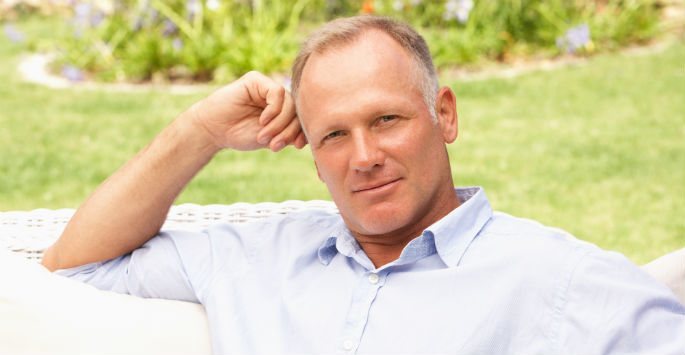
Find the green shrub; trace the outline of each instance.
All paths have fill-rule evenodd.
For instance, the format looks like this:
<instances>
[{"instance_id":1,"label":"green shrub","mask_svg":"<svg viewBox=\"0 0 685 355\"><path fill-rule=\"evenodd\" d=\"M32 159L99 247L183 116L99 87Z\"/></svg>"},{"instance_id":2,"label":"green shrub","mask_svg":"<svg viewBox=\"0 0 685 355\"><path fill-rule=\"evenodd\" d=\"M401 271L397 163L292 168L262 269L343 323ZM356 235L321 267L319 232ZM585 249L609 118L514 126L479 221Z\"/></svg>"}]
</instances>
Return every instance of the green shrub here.
<instances>
[{"instance_id":1,"label":"green shrub","mask_svg":"<svg viewBox=\"0 0 685 355\"><path fill-rule=\"evenodd\" d=\"M269 73L282 73L287 71L303 35L322 22L335 17L370 12L402 19L411 23L425 36L434 54L436 65L441 68L486 60L506 61L511 58L541 53L548 56L566 53L585 55L596 50L613 49L630 43L647 41L657 34L659 12L654 0L599 0L595 1L543 0L435 0L171 0L129 1L110 2L110 8L97 7L91 2L77 2L73 7L71 20L74 31L62 37L57 45L59 56L57 66L61 68L83 69L100 80L112 81L121 80L137 81L158 80L227 81L253 69Z\"/></svg>"},{"instance_id":2,"label":"green shrub","mask_svg":"<svg viewBox=\"0 0 685 355\"><path fill-rule=\"evenodd\" d=\"M71 65L84 69L103 80L131 80L138 81L162 79L205 81L213 79L225 81L256 68L268 72L285 71L298 45L300 16L308 0L286 2L275 0L247 1L171 1L152 0L136 2L124 2L109 11L98 8L84 1L74 7L73 25L75 33L62 37L58 45L61 65Z\"/></svg>"},{"instance_id":3,"label":"green shrub","mask_svg":"<svg viewBox=\"0 0 685 355\"><path fill-rule=\"evenodd\" d=\"M543 0L511 0L489 1L449 0L443 4L462 9L462 17L448 16L447 6L424 5L424 1L412 6L409 1L400 2L404 5L398 10L397 1L385 0L383 9L391 15L398 16L421 28L434 53L436 65L443 67L475 62L485 59L505 61L512 57L525 56L540 52L552 55L567 52L578 54L586 54L595 50L598 44L604 49L611 49L633 42L643 42L656 36L659 16L656 0L615 0L593 1Z\"/></svg>"}]
</instances>

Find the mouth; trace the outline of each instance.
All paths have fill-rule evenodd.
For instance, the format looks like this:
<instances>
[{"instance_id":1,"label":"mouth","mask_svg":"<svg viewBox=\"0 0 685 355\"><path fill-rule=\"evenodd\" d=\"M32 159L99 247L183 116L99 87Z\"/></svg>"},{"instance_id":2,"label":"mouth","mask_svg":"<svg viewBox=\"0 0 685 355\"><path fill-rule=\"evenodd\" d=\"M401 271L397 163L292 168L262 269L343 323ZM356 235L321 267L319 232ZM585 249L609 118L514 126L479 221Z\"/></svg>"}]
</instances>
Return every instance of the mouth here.
<instances>
[{"instance_id":1,"label":"mouth","mask_svg":"<svg viewBox=\"0 0 685 355\"><path fill-rule=\"evenodd\" d=\"M387 181L377 182L370 184L366 184L353 188L352 191L354 193L359 193L370 192L383 191L393 187L397 182L401 180L401 177L396 179Z\"/></svg>"}]
</instances>

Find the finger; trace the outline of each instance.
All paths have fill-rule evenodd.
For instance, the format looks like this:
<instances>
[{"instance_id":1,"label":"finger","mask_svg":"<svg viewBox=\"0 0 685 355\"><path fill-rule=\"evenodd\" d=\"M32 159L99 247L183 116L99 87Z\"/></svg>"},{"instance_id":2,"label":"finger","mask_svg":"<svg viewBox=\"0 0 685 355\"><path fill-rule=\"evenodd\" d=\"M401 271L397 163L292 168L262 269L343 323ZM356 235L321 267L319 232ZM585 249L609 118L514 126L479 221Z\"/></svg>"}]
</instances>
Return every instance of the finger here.
<instances>
[{"instance_id":1,"label":"finger","mask_svg":"<svg viewBox=\"0 0 685 355\"><path fill-rule=\"evenodd\" d=\"M291 120L287 127L284 129L275 137L272 140L269 144L270 149L275 152L280 150L292 142L294 142L301 131L301 128L298 120L296 119Z\"/></svg>"},{"instance_id":2,"label":"finger","mask_svg":"<svg viewBox=\"0 0 685 355\"><path fill-rule=\"evenodd\" d=\"M264 126L281 112L284 100L285 92L285 88L277 83L272 79L256 71L251 71L244 75L242 79L246 81L245 86L247 90L251 104L263 108L259 118L260 125Z\"/></svg>"},{"instance_id":3,"label":"finger","mask_svg":"<svg viewBox=\"0 0 685 355\"><path fill-rule=\"evenodd\" d=\"M304 133L301 129L293 144L297 149L302 149L307 143L306 137Z\"/></svg>"},{"instance_id":4,"label":"finger","mask_svg":"<svg viewBox=\"0 0 685 355\"><path fill-rule=\"evenodd\" d=\"M284 101L281 112L275 117L264 127L260 130L257 136L258 143L264 144L268 143L289 125L292 120L297 121L294 103L292 98L289 93L284 93Z\"/></svg>"},{"instance_id":5,"label":"finger","mask_svg":"<svg viewBox=\"0 0 685 355\"><path fill-rule=\"evenodd\" d=\"M262 85L260 85L258 89L260 90L259 95L265 99L266 105L260 116L259 121L260 125L263 126L267 125L273 118L278 116L282 112L284 103L286 98L286 91L284 87L278 84L270 78L259 74L262 81Z\"/></svg>"},{"instance_id":6,"label":"finger","mask_svg":"<svg viewBox=\"0 0 685 355\"><path fill-rule=\"evenodd\" d=\"M266 105L260 116L259 121L260 125L264 126L268 124L273 118L278 116L282 112L285 98L286 94L285 89L281 86L276 84L276 86L268 88L266 94Z\"/></svg>"}]
</instances>

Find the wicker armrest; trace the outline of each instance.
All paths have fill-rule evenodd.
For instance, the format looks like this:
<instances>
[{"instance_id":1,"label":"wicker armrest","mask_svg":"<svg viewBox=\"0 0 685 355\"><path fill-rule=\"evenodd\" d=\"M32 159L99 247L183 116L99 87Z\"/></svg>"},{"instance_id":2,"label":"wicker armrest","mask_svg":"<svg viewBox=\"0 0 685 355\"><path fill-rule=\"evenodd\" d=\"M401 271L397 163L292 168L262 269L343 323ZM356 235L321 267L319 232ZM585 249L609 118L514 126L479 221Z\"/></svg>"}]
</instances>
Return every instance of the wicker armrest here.
<instances>
[{"instance_id":1,"label":"wicker armrest","mask_svg":"<svg viewBox=\"0 0 685 355\"><path fill-rule=\"evenodd\" d=\"M237 203L229 205L207 205L185 204L172 207L164 224L163 229L199 230L211 224L220 222L241 223L279 214L283 214L306 209L317 209L337 213L337 209L332 202L319 200L303 201L290 200L282 202L244 203ZM31 211L0 212L0 248L6 249L19 254L28 259L39 262L45 249L55 242L74 213L74 209L62 209L56 210L38 209Z\"/></svg>"}]
</instances>

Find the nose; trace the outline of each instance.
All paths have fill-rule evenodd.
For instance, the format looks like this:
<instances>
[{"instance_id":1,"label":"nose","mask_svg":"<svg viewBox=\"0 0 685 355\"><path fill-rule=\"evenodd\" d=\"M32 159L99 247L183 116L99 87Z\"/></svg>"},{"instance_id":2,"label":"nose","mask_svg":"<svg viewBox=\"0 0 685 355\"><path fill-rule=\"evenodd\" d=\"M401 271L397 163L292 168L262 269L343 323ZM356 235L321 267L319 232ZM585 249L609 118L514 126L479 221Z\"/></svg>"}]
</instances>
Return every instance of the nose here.
<instances>
[{"instance_id":1,"label":"nose","mask_svg":"<svg viewBox=\"0 0 685 355\"><path fill-rule=\"evenodd\" d=\"M381 166L383 165L385 159L385 155L379 145L377 139L373 135L365 133L360 133L353 136L353 151L351 152L350 165L352 169L361 172L371 172L374 167Z\"/></svg>"}]
</instances>

